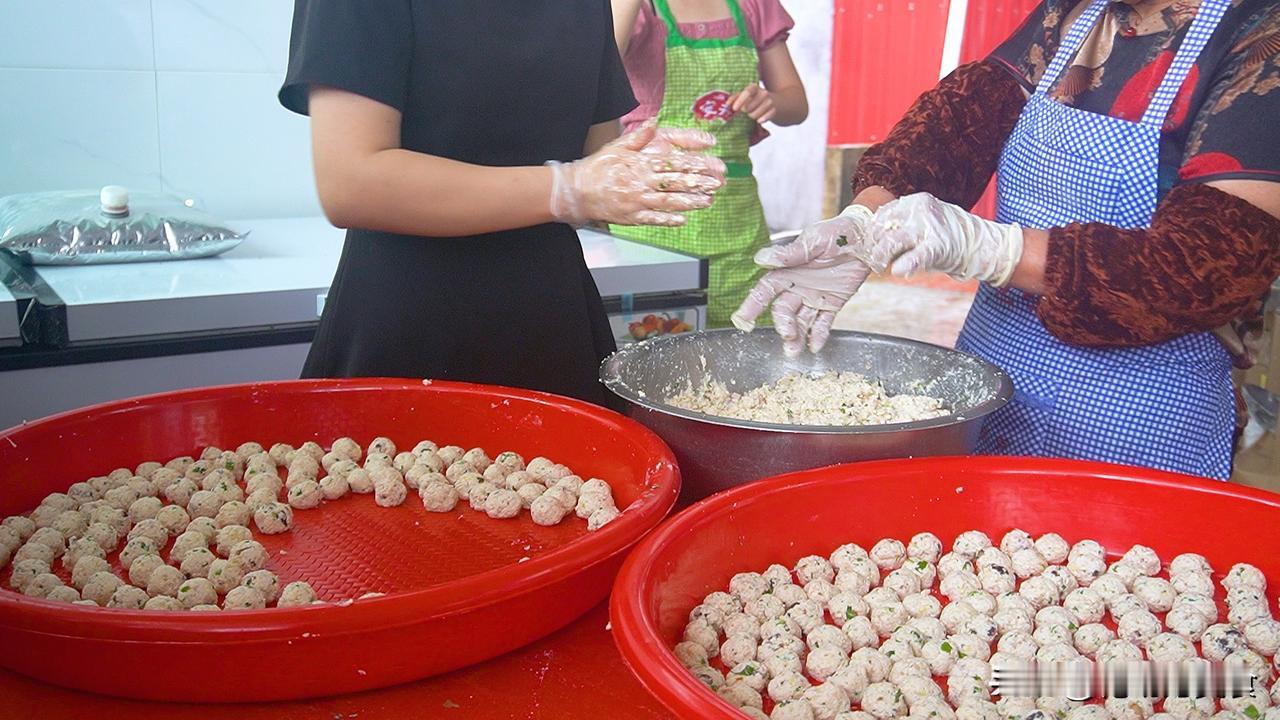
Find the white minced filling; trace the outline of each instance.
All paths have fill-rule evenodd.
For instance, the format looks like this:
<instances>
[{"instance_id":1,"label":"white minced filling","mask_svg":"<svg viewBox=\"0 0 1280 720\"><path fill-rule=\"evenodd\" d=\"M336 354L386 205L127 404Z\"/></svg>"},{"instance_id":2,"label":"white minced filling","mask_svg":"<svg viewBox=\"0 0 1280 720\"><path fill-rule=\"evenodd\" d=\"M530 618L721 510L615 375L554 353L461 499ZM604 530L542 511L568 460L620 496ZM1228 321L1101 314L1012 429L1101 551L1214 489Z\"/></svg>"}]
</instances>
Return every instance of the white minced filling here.
<instances>
[{"instance_id":1,"label":"white minced filling","mask_svg":"<svg viewBox=\"0 0 1280 720\"><path fill-rule=\"evenodd\" d=\"M669 405L713 416L779 424L843 426L901 423L945 416L950 414L939 399L921 395L889 395L882 386L857 373L830 371L816 374L790 373L773 383L741 393L732 392L721 382L708 380L701 385L672 396L667 401Z\"/></svg>"}]
</instances>

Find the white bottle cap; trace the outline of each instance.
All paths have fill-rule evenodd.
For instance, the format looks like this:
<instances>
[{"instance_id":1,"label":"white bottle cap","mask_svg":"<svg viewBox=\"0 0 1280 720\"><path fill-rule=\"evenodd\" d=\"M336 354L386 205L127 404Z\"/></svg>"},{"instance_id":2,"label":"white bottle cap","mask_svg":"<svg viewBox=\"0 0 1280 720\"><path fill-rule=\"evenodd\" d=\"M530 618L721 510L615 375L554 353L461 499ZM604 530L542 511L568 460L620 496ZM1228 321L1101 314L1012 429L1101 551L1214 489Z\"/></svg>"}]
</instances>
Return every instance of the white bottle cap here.
<instances>
[{"instance_id":1,"label":"white bottle cap","mask_svg":"<svg viewBox=\"0 0 1280 720\"><path fill-rule=\"evenodd\" d=\"M125 187L114 185L103 186L100 192L100 200L102 212L109 215L127 215L129 211L129 194Z\"/></svg>"}]
</instances>

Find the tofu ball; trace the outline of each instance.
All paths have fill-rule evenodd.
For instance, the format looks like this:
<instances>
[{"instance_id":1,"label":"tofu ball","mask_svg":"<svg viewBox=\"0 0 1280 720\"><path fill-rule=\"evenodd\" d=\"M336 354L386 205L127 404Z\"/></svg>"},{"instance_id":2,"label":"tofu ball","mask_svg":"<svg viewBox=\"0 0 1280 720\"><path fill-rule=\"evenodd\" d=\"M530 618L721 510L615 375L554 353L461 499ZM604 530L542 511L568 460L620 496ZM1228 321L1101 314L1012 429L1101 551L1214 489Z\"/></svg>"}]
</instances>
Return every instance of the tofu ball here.
<instances>
[{"instance_id":1,"label":"tofu ball","mask_svg":"<svg viewBox=\"0 0 1280 720\"><path fill-rule=\"evenodd\" d=\"M1121 562L1139 571L1142 575L1151 576L1157 575L1161 569L1161 563L1159 557L1153 549L1142 545L1134 545L1121 557Z\"/></svg>"},{"instance_id":2,"label":"tofu ball","mask_svg":"<svg viewBox=\"0 0 1280 720\"><path fill-rule=\"evenodd\" d=\"M275 573L268 570L263 569L250 572L243 577L241 585L252 588L260 592L268 603L275 603L281 593L279 577Z\"/></svg>"},{"instance_id":3,"label":"tofu ball","mask_svg":"<svg viewBox=\"0 0 1280 720\"><path fill-rule=\"evenodd\" d=\"M141 497L133 501L132 505L129 505L129 521L135 524L139 523L143 520L150 520L161 513L159 511L164 509L164 502L161 502L159 497Z\"/></svg>"},{"instance_id":4,"label":"tofu ball","mask_svg":"<svg viewBox=\"0 0 1280 720\"><path fill-rule=\"evenodd\" d=\"M589 532L593 532L608 524L619 517L620 513L616 508L610 507L604 507L594 512L588 519L588 524L587 528Z\"/></svg>"},{"instance_id":5,"label":"tofu ball","mask_svg":"<svg viewBox=\"0 0 1280 720\"><path fill-rule=\"evenodd\" d=\"M459 495L456 489L446 482L434 481L421 486L419 490L419 495L425 509L431 512L449 512L455 508L459 499Z\"/></svg>"},{"instance_id":6,"label":"tofu ball","mask_svg":"<svg viewBox=\"0 0 1280 720\"><path fill-rule=\"evenodd\" d=\"M291 506L280 502L273 502L259 508L253 515L254 524L261 533L268 535L279 534L287 531L291 528L293 521L293 510ZM241 541L249 539L248 534L239 540ZM236 543L228 543L232 546Z\"/></svg>"},{"instance_id":7,"label":"tofu ball","mask_svg":"<svg viewBox=\"0 0 1280 720\"><path fill-rule=\"evenodd\" d=\"M71 585L78 590L82 590L93 575L99 572L111 572L111 566L104 558L93 556L87 556L79 559L71 572Z\"/></svg>"},{"instance_id":8,"label":"tofu ball","mask_svg":"<svg viewBox=\"0 0 1280 720\"><path fill-rule=\"evenodd\" d=\"M166 565L162 565L153 569L148 578L145 588L148 596L153 597L161 595L175 597L178 589L186 579L183 572L177 568Z\"/></svg>"},{"instance_id":9,"label":"tofu ball","mask_svg":"<svg viewBox=\"0 0 1280 720\"><path fill-rule=\"evenodd\" d=\"M267 552L260 543L252 540L244 540L231 548L228 558L232 563L236 564L247 573L265 568L268 557Z\"/></svg>"},{"instance_id":10,"label":"tofu ball","mask_svg":"<svg viewBox=\"0 0 1280 720\"><path fill-rule=\"evenodd\" d=\"M233 500L225 503L220 509L214 519L216 524L220 527L224 527L230 525L239 525L244 526L248 524L252 517L252 511L246 503L239 501Z\"/></svg>"},{"instance_id":11,"label":"tofu ball","mask_svg":"<svg viewBox=\"0 0 1280 720\"><path fill-rule=\"evenodd\" d=\"M119 556L120 564L127 570L137 558L147 555L159 555L159 546L151 537L139 535L127 541Z\"/></svg>"},{"instance_id":12,"label":"tofu ball","mask_svg":"<svg viewBox=\"0 0 1280 720\"><path fill-rule=\"evenodd\" d=\"M176 505L166 505L157 512L155 519L160 522L171 535L178 535L186 530L190 522L190 516L184 508Z\"/></svg>"},{"instance_id":13,"label":"tofu ball","mask_svg":"<svg viewBox=\"0 0 1280 720\"><path fill-rule=\"evenodd\" d=\"M223 601L223 610L262 610L266 605L266 600L258 590L244 585L239 585L239 587L230 589Z\"/></svg>"},{"instance_id":14,"label":"tofu ball","mask_svg":"<svg viewBox=\"0 0 1280 720\"><path fill-rule=\"evenodd\" d=\"M135 610L142 610L150 597L143 589L131 585L121 584L114 590L105 607Z\"/></svg>"},{"instance_id":15,"label":"tofu ball","mask_svg":"<svg viewBox=\"0 0 1280 720\"><path fill-rule=\"evenodd\" d=\"M310 584L304 581L296 581L288 584L281 591L276 603L276 607L296 607L309 605L317 601L318 597L315 591Z\"/></svg>"},{"instance_id":16,"label":"tofu ball","mask_svg":"<svg viewBox=\"0 0 1280 720\"><path fill-rule=\"evenodd\" d=\"M144 604L143 609L150 611L165 611L169 612L176 611L181 611L185 609L182 605L176 598L168 596L161 595L152 597Z\"/></svg>"},{"instance_id":17,"label":"tofu ball","mask_svg":"<svg viewBox=\"0 0 1280 720\"><path fill-rule=\"evenodd\" d=\"M216 605L218 598L217 593L212 584L207 578L197 577L188 580L181 584L177 593L177 598L186 609L193 609L203 605Z\"/></svg>"},{"instance_id":18,"label":"tofu ball","mask_svg":"<svg viewBox=\"0 0 1280 720\"><path fill-rule=\"evenodd\" d=\"M243 569L238 565L226 559L218 558L210 564L206 577L211 583L218 594L224 595L241 583L245 574Z\"/></svg>"},{"instance_id":19,"label":"tofu ball","mask_svg":"<svg viewBox=\"0 0 1280 720\"><path fill-rule=\"evenodd\" d=\"M1212 575L1213 570L1205 557L1201 555L1193 553L1183 553L1174 557L1169 565L1168 573L1170 577L1185 572L1198 572L1205 575Z\"/></svg>"},{"instance_id":20,"label":"tofu ball","mask_svg":"<svg viewBox=\"0 0 1280 720\"><path fill-rule=\"evenodd\" d=\"M288 504L293 508L300 509L311 509L319 506L324 497L319 485L313 478L297 482L287 493Z\"/></svg>"},{"instance_id":21,"label":"tofu ball","mask_svg":"<svg viewBox=\"0 0 1280 720\"><path fill-rule=\"evenodd\" d=\"M228 557L232 549L241 542L252 539L253 535L251 530L243 525L231 525L220 528L217 532L214 541L214 546L218 555Z\"/></svg>"},{"instance_id":22,"label":"tofu ball","mask_svg":"<svg viewBox=\"0 0 1280 720\"><path fill-rule=\"evenodd\" d=\"M869 685L863 693L861 704L863 710L879 720L907 716L907 705L902 693L898 688L887 682L877 682Z\"/></svg>"},{"instance_id":23,"label":"tofu ball","mask_svg":"<svg viewBox=\"0 0 1280 720\"><path fill-rule=\"evenodd\" d=\"M523 507L519 496L515 491L499 487L487 496L484 503L484 510L489 517L497 519L515 518Z\"/></svg>"},{"instance_id":24,"label":"tofu ball","mask_svg":"<svg viewBox=\"0 0 1280 720\"><path fill-rule=\"evenodd\" d=\"M212 563L219 558L206 548L194 548L185 555L180 567L182 572L189 577L196 578L206 578Z\"/></svg>"},{"instance_id":25,"label":"tofu ball","mask_svg":"<svg viewBox=\"0 0 1280 720\"><path fill-rule=\"evenodd\" d=\"M883 571L887 572L901 567L906 558L906 548L899 540L887 538L881 540L874 545L869 554L871 560Z\"/></svg>"}]
</instances>

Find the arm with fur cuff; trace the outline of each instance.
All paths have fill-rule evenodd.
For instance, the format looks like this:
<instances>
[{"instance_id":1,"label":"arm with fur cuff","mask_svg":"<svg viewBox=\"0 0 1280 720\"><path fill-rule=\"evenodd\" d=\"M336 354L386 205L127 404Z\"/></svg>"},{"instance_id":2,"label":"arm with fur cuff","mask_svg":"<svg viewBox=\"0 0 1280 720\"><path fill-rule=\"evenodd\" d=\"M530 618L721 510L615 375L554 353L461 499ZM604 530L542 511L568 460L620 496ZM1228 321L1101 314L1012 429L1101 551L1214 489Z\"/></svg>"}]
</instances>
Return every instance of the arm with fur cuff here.
<instances>
[{"instance_id":1,"label":"arm with fur cuff","mask_svg":"<svg viewBox=\"0 0 1280 720\"><path fill-rule=\"evenodd\" d=\"M1038 304L1038 316L1049 331L1064 342L1091 347L1122 347L1160 343L1188 333L1208 331L1239 318L1254 306L1280 272L1280 219L1239 197L1205 185L1189 184L1175 187L1160 204L1148 230L1125 230L1102 224L1073 224L1050 231L1044 274L1044 292Z\"/></svg>"},{"instance_id":2,"label":"arm with fur cuff","mask_svg":"<svg viewBox=\"0 0 1280 720\"><path fill-rule=\"evenodd\" d=\"M942 200L968 209L982 196L998 164L1001 151L1026 102L1024 89L1007 69L990 59L961 66L932 89L921 95L883 141L870 147L861 158L852 180L854 196L868 188L879 185L897 197L926 191Z\"/></svg>"}]
</instances>

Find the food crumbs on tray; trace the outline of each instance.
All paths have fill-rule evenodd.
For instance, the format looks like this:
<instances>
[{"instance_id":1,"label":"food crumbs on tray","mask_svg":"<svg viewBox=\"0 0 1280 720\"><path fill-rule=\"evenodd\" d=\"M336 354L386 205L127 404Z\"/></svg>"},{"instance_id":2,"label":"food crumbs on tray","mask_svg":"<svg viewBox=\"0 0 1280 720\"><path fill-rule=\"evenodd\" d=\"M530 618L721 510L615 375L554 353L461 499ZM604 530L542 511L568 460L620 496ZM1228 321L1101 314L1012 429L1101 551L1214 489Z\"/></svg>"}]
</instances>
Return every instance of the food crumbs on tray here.
<instances>
[{"instance_id":1,"label":"food crumbs on tray","mask_svg":"<svg viewBox=\"0 0 1280 720\"><path fill-rule=\"evenodd\" d=\"M356 598L358 600L369 599L384 596L384 593L378 592L368 592Z\"/></svg>"},{"instance_id":2,"label":"food crumbs on tray","mask_svg":"<svg viewBox=\"0 0 1280 720\"><path fill-rule=\"evenodd\" d=\"M367 674L366 670L361 669L357 669L357 673L361 676L366 676Z\"/></svg>"},{"instance_id":3,"label":"food crumbs on tray","mask_svg":"<svg viewBox=\"0 0 1280 720\"><path fill-rule=\"evenodd\" d=\"M957 486L955 490L955 494L960 494L964 492L964 487L962 486Z\"/></svg>"},{"instance_id":4,"label":"food crumbs on tray","mask_svg":"<svg viewBox=\"0 0 1280 720\"><path fill-rule=\"evenodd\" d=\"M523 556L525 557L521 557L517 562L522 563L526 562L531 559L527 556Z\"/></svg>"},{"instance_id":5,"label":"food crumbs on tray","mask_svg":"<svg viewBox=\"0 0 1280 720\"><path fill-rule=\"evenodd\" d=\"M606 631L611 631L611 621L606 623L605 628Z\"/></svg>"},{"instance_id":6,"label":"food crumbs on tray","mask_svg":"<svg viewBox=\"0 0 1280 720\"><path fill-rule=\"evenodd\" d=\"M447 709L455 709L460 707L460 705L456 703L451 700L447 700L443 702L443 707Z\"/></svg>"},{"instance_id":7,"label":"food crumbs on tray","mask_svg":"<svg viewBox=\"0 0 1280 720\"><path fill-rule=\"evenodd\" d=\"M423 379L421 383L425 386L429 386L434 382L430 379Z\"/></svg>"},{"instance_id":8,"label":"food crumbs on tray","mask_svg":"<svg viewBox=\"0 0 1280 720\"><path fill-rule=\"evenodd\" d=\"M308 632L305 632L301 634L302 639L303 638L308 638L312 636L312 634Z\"/></svg>"},{"instance_id":9,"label":"food crumbs on tray","mask_svg":"<svg viewBox=\"0 0 1280 720\"><path fill-rule=\"evenodd\" d=\"M336 602L335 605L339 607L347 607L353 604L354 600L350 598L346 598Z\"/></svg>"}]
</instances>

